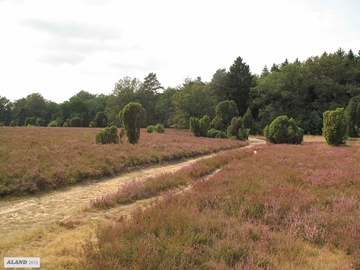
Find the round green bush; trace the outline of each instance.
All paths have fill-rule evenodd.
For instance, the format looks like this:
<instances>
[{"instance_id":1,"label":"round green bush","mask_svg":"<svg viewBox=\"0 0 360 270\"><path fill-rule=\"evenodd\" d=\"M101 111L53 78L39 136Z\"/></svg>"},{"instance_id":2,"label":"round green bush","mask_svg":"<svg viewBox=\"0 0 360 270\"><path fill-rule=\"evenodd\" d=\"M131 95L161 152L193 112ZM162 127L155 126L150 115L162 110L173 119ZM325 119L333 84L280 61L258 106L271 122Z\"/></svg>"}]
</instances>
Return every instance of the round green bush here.
<instances>
[{"instance_id":1,"label":"round green bush","mask_svg":"<svg viewBox=\"0 0 360 270\"><path fill-rule=\"evenodd\" d=\"M159 133L164 133L165 131L165 129L163 125L158 123L155 127L156 132Z\"/></svg>"},{"instance_id":2,"label":"round green bush","mask_svg":"<svg viewBox=\"0 0 360 270\"><path fill-rule=\"evenodd\" d=\"M285 143L288 144L301 144L303 140L303 135L304 133L302 129L298 126L293 118L288 119L284 114L283 116L279 116L269 125L265 127L264 132L267 141L277 144Z\"/></svg>"},{"instance_id":3,"label":"round green bush","mask_svg":"<svg viewBox=\"0 0 360 270\"><path fill-rule=\"evenodd\" d=\"M153 133L155 129L155 126L153 125L149 125L148 127L147 125L146 132L149 133Z\"/></svg>"},{"instance_id":4,"label":"round green bush","mask_svg":"<svg viewBox=\"0 0 360 270\"><path fill-rule=\"evenodd\" d=\"M98 145L100 143L102 144L119 143L119 137L118 132L116 126L110 126L112 127L107 127L97 132L95 137L95 141Z\"/></svg>"}]
</instances>

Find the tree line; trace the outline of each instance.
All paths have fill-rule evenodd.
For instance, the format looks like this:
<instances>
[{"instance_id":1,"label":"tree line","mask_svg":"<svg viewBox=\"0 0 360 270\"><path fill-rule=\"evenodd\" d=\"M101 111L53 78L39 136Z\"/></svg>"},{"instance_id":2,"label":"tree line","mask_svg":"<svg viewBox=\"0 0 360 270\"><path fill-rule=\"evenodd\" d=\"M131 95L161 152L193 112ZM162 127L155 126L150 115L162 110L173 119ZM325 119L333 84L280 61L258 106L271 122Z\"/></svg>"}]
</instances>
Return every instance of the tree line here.
<instances>
[{"instance_id":1,"label":"tree line","mask_svg":"<svg viewBox=\"0 0 360 270\"><path fill-rule=\"evenodd\" d=\"M350 131L352 136L359 135L360 103L360 51L356 55L351 49L347 52L340 48L335 53L324 53L320 56L313 56L302 62L297 59L293 62L286 60L282 63L274 64L269 68L265 66L260 75L251 74L249 66L245 63L241 57L237 57L229 69L223 68L216 70L210 82L203 82L200 77L195 79L187 78L179 86L164 88L158 80L155 73L151 73L141 81L139 79L126 76L118 81L109 95L99 94L92 94L82 90L61 104L46 100L38 93L31 94L26 97L12 102L4 96L0 96L0 124L7 126L54 126L93 127L122 126L119 113L129 102L138 102L146 109L147 117L144 127L159 123L167 127L190 129L190 121L192 117L200 119L206 115L211 119L216 118L216 107L220 102L230 100L235 102L238 115L242 117L246 127L250 129L250 134L262 134L265 127L279 116L284 115L294 119L297 125L303 129L305 134L322 134L323 113L328 110L334 110L338 108L346 108L351 124Z\"/></svg>"}]
</instances>

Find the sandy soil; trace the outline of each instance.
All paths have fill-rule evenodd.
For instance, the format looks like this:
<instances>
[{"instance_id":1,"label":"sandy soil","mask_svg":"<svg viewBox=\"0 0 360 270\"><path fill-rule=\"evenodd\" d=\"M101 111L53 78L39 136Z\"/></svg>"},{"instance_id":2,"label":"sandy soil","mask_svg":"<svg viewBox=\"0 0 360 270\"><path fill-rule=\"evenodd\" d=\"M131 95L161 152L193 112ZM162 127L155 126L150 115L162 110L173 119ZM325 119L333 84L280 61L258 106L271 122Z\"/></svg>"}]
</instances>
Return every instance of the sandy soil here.
<instances>
[{"instance_id":1,"label":"sandy soil","mask_svg":"<svg viewBox=\"0 0 360 270\"><path fill-rule=\"evenodd\" d=\"M57 191L44 195L38 197L16 198L0 201L0 238L7 234L15 233L25 228L28 229L43 224L60 221L70 217L73 214L89 206L90 199L99 197L108 193L114 192L125 182L137 178L144 178L155 175L159 173L169 172L177 170L184 166L188 165L195 162L201 158L195 158L187 161L171 165L145 169L100 182L93 182L88 184L84 184L69 188L65 190ZM255 145L265 143L259 139L250 138L250 147ZM208 156L202 158L211 157Z\"/></svg>"}]
</instances>

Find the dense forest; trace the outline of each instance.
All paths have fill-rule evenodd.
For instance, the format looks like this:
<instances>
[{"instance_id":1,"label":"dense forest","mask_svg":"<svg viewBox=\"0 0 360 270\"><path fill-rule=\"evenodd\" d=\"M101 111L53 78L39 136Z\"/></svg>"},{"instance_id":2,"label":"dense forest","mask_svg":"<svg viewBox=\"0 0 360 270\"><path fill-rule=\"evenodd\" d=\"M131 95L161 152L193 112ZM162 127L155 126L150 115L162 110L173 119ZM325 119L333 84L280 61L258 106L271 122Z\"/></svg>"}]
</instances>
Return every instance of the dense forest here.
<instances>
[{"instance_id":1,"label":"dense forest","mask_svg":"<svg viewBox=\"0 0 360 270\"><path fill-rule=\"evenodd\" d=\"M210 82L203 82L200 77L194 79L188 78L180 85L164 89L154 73L150 73L143 81L126 76L117 82L111 94L107 95L102 94L98 95L83 91L79 92L66 101L60 104L46 100L40 93L34 93L13 102L0 95L0 125L11 126L27 126L102 127L114 125L121 126L119 112L130 102L135 101L141 103L146 110L147 116L145 126L160 123L166 127L183 128L189 128L189 121L191 117L200 118L207 114L212 120L215 116L215 107L220 101L233 100L236 104L240 116L251 121L251 134L262 134L264 127L273 121L277 116L286 115L293 118L306 134L321 134L322 126L322 115L327 110L333 110L337 108L346 108L355 129L350 135L358 136L357 128L360 124L360 52L355 55L351 49L347 52L340 48L335 53L324 53L320 56L309 57L306 61L302 62L296 60L292 63L286 60L282 63L274 64L269 68L265 66L260 75L251 74L249 66L245 63L241 57L236 58L228 70L224 68L216 70Z\"/></svg>"}]
</instances>

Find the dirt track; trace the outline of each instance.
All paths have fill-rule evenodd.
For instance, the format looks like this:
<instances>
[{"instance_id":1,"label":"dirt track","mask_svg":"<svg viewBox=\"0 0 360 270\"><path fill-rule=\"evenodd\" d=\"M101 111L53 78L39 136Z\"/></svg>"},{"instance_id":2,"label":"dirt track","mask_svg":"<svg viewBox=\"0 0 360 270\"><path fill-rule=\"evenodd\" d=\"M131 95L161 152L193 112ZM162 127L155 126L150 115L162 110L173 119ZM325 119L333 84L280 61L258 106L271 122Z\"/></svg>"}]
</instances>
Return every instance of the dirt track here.
<instances>
[{"instance_id":1,"label":"dirt track","mask_svg":"<svg viewBox=\"0 0 360 270\"><path fill-rule=\"evenodd\" d=\"M67 219L73 215L78 213L89 206L89 200L115 191L125 182L135 178L143 178L155 175L159 173L175 171L200 159L212 156L213 155L192 159L188 161L177 164L145 169L100 182L80 185L64 190L53 192L38 197L34 196L30 197L14 198L6 200L0 201L0 238L6 235L8 236L17 232L27 230L47 224ZM265 143L265 141L251 138L250 143L246 148ZM95 213L89 213L90 215Z\"/></svg>"}]
</instances>

